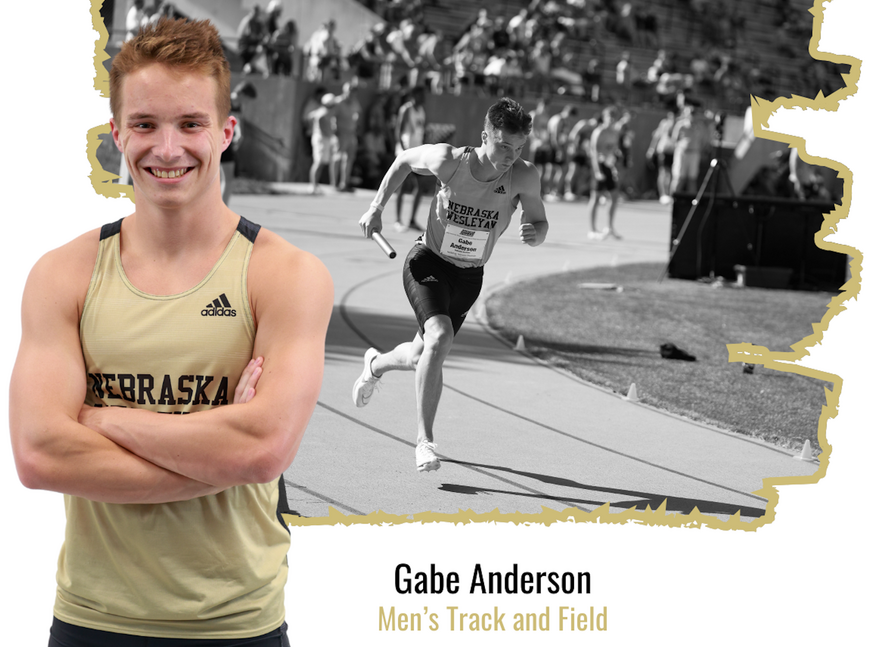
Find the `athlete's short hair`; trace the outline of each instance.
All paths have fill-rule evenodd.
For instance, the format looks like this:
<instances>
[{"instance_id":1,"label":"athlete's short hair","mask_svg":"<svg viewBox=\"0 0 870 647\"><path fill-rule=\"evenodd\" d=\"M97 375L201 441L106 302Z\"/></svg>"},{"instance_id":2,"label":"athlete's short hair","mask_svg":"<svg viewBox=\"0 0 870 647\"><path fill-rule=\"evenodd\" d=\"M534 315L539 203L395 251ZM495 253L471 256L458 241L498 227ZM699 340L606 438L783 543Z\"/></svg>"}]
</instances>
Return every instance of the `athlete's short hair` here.
<instances>
[{"instance_id":1,"label":"athlete's short hair","mask_svg":"<svg viewBox=\"0 0 870 647\"><path fill-rule=\"evenodd\" d=\"M510 134L516 134L520 133L527 136L531 133L532 118L517 101L507 97L503 97L488 109L485 119L485 128L493 130L500 130Z\"/></svg>"},{"instance_id":2,"label":"athlete's short hair","mask_svg":"<svg viewBox=\"0 0 870 647\"><path fill-rule=\"evenodd\" d=\"M229 115L231 103L230 96L230 69L218 31L211 22L204 20L171 19L163 17L154 24L146 25L131 39L123 44L113 61L109 76L110 107L113 115L119 118L121 106L121 87L126 76L154 63L160 63L184 71L195 71L215 78L217 82L216 102L219 116L224 119Z\"/></svg>"}]
</instances>

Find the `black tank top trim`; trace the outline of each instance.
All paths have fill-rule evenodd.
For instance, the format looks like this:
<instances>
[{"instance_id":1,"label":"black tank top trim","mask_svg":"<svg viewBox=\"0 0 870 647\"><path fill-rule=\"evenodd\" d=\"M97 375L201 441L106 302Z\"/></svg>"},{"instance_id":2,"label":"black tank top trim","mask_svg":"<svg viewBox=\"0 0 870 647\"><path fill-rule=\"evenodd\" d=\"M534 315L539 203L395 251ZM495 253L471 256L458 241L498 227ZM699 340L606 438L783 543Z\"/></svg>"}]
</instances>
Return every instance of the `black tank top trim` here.
<instances>
[{"instance_id":1,"label":"black tank top trim","mask_svg":"<svg viewBox=\"0 0 870 647\"><path fill-rule=\"evenodd\" d=\"M118 234L121 229L121 224L124 218L122 218L113 223L103 225L101 229L100 238L101 241L111 237Z\"/></svg>"},{"instance_id":2,"label":"black tank top trim","mask_svg":"<svg viewBox=\"0 0 870 647\"><path fill-rule=\"evenodd\" d=\"M253 223L242 216L240 216L240 220L237 229L250 243L254 243L261 227L260 225Z\"/></svg>"},{"instance_id":3,"label":"black tank top trim","mask_svg":"<svg viewBox=\"0 0 870 647\"><path fill-rule=\"evenodd\" d=\"M261 226L252 222L241 216L237 229L249 242L254 243ZM100 239L101 241L116 235L120 232L123 217L115 222L101 226Z\"/></svg>"}]
</instances>

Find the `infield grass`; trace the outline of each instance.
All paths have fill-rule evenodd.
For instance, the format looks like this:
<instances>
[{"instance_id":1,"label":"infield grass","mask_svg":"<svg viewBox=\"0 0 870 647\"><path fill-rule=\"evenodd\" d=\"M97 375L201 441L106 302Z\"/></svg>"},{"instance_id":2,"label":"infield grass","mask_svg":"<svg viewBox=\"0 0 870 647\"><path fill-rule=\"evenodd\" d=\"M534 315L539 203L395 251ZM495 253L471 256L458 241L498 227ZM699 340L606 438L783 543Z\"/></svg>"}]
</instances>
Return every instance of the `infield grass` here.
<instances>
[{"instance_id":1,"label":"infield grass","mask_svg":"<svg viewBox=\"0 0 870 647\"><path fill-rule=\"evenodd\" d=\"M803 348L803 340L815 334L814 325L820 323L836 293L748 288L666 278L659 282L662 264L639 264L568 272L510 285L492 294L485 303L491 328L513 343L522 334L528 352L589 382L625 395L634 382L641 402L704 423L759 438L798 452L809 438L816 454L820 451L818 435L820 417L834 384L802 375L755 366L752 373L744 373L742 364L729 362L727 344L747 342L777 352ZM669 343L696 357L696 362L662 358L659 345Z\"/></svg>"}]
</instances>

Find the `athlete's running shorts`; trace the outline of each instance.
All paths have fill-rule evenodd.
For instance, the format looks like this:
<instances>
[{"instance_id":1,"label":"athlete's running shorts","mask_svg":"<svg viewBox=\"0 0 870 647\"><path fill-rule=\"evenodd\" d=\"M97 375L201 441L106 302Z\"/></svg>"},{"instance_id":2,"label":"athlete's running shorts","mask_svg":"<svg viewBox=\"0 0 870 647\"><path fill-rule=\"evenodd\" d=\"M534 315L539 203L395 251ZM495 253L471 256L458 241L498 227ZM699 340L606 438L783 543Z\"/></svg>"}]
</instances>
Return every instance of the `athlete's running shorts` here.
<instances>
[{"instance_id":1,"label":"athlete's running shorts","mask_svg":"<svg viewBox=\"0 0 870 647\"><path fill-rule=\"evenodd\" d=\"M188 639L158 638L120 634L81 627L63 622L55 618L51 627L48 647L220 647L289 647L286 622L277 629L264 635L248 638L210 640L206 639Z\"/></svg>"},{"instance_id":2,"label":"athlete's running shorts","mask_svg":"<svg viewBox=\"0 0 870 647\"><path fill-rule=\"evenodd\" d=\"M608 165L600 163L600 168L601 172L604 177L601 181L593 176L592 181L592 188L597 191L612 191L617 188L617 184L614 169Z\"/></svg>"},{"instance_id":3,"label":"athlete's running shorts","mask_svg":"<svg viewBox=\"0 0 870 647\"><path fill-rule=\"evenodd\" d=\"M483 281L483 267L463 268L458 267L440 257L418 240L406 257L403 273L405 291L416 316L421 336L423 335L424 323L434 315L444 315L451 319L454 335L458 332L467 315L480 293Z\"/></svg>"},{"instance_id":4,"label":"athlete's running shorts","mask_svg":"<svg viewBox=\"0 0 870 647\"><path fill-rule=\"evenodd\" d=\"M553 150L550 146L542 145L535 152L532 160L533 164L540 166L552 163L554 158Z\"/></svg>"}]
</instances>

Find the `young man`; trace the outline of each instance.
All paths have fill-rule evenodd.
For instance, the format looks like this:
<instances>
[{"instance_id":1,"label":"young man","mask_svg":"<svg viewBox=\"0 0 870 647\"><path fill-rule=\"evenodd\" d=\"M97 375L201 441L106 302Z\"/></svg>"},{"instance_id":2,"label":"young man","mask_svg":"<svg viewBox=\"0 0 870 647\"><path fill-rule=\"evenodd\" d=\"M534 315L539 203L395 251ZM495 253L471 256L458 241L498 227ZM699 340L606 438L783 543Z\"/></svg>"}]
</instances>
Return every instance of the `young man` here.
<instances>
[{"instance_id":1,"label":"young man","mask_svg":"<svg viewBox=\"0 0 870 647\"><path fill-rule=\"evenodd\" d=\"M590 162L592 173L589 202L590 208L590 229L588 233L589 239L602 240L608 237L621 238L614 230L614 224L618 201L619 175L618 171L619 131L616 124L617 108L609 106L602 111L602 120L590 136ZM597 213L599 206L599 199L603 196L609 199L608 226L600 232L597 228Z\"/></svg>"},{"instance_id":2,"label":"young man","mask_svg":"<svg viewBox=\"0 0 870 647\"><path fill-rule=\"evenodd\" d=\"M405 290L417 318L419 329L413 341L404 343L383 354L372 347L365 352L363 372L353 387L352 397L357 406L365 406L369 402L375 386L384 373L391 370L414 370L417 399L416 463L418 471L438 470L440 462L434 451L433 425L442 388L442 367L451 349L454 338L481 290L484 265L490 257L496 242L508 226L518 203L523 203L519 236L523 243L533 246L541 245L547 235L548 225L540 192L540 178L534 166L520 157L531 128L531 119L517 102L505 97L488 109L480 146L456 148L446 144L424 145L402 151L383 178L372 205L359 222L366 238L381 230L383 206L411 172L436 176L438 188L430 206L426 230L408 254L403 271Z\"/></svg>"},{"instance_id":3,"label":"young man","mask_svg":"<svg viewBox=\"0 0 870 647\"><path fill-rule=\"evenodd\" d=\"M319 260L234 213L221 200L218 160L233 138L235 118L230 115L229 71L217 31L207 22L161 20L122 46L110 74L113 141L125 155L135 190L134 214L81 236L42 257L30 273L23 297L21 343L10 388L10 430L17 471L24 486L65 493L66 537L60 556L50 646L141 645L149 638L169 639L171 645L287 645L283 591L287 576L288 531L279 512L282 474L294 459L321 387L326 330L333 302L331 277Z\"/></svg>"},{"instance_id":4,"label":"young man","mask_svg":"<svg viewBox=\"0 0 870 647\"><path fill-rule=\"evenodd\" d=\"M357 83L348 81L343 85L342 94L336 98L334 106L335 134L336 148L333 163L334 167L332 173L336 187L340 191L352 191L351 179L358 148L359 124L362 113L362 107L358 98Z\"/></svg>"}]
</instances>

